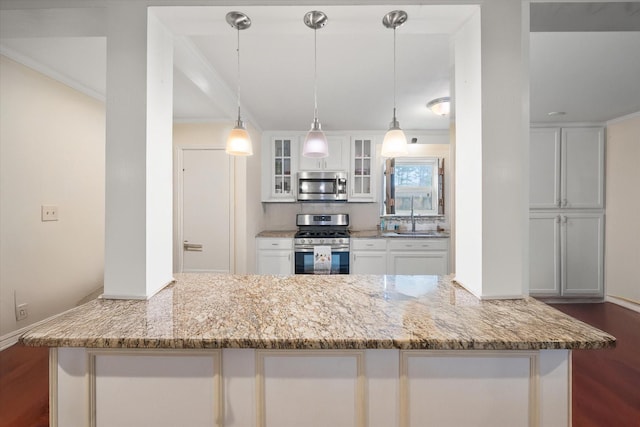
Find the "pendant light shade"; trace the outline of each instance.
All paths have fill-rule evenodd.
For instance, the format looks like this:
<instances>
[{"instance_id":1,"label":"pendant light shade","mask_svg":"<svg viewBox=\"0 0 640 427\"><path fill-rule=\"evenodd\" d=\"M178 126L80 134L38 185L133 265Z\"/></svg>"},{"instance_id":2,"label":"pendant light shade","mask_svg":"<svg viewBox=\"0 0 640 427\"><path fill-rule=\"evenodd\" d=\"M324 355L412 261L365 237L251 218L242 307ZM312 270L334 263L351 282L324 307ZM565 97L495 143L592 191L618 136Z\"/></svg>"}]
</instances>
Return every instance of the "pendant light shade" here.
<instances>
[{"instance_id":1,"label":"pendant light shade","mask_svg":"<svg viewBox=\"0 0 640 427\"><path fill-rule=\"evenodd\" d=\"M321 125L318 119L317 94L317 39L316 35L317 29L322 28L327 24L328 20L327 16L322 11L311 11L304 15L304 23L310 28L314 30L314 119L311 125L311 128L307 135L303 145L302 155L305 157L313 157L320 158L329 156L328 143L325 134L321 129Z\"/></svg>"},{"instance_id":2,"label":"pendant light shade","mask_svg":"<svg viewBox=\"0 0 640 427\"><path fill-rule=\"evenodd\" d=\"M231 131L228 137L226 147L226 153L231 155L244 156L248 156L253 155L252 143L249 135L242 122L240 122Z\"/></svg>"},{"instance_id":3,"label":"pendant light shade","mask_svg":"<svg viewBox=\"0 0 640 427\"><path fill-rule=\"evenodd\" d=\"M237 30L237 70L238 74L237 78L238 84L237 88L238 114L237 120L235 126L230 133L227 140L226 149L227 154L238 156L248 156L253 155L252 142L241 118L240 103L240 30L248 29L251 25L251 21L248 16L240 12L233 11L226 14L226 20L231 26Z\"/></svg>"},{"instance_id":4,"label":"pendant light shade","mask_svg":"<svg viewBox=\"0 0 640 427\"><path fill-rule=\"evenodd\" d=\"M384 157L395 157L406 156L408 153L407 140L405 135L399 125L396 115L396 28L404 24L407 19L407 12L400 10L395 10L385 15L382 21L384 26L394 30L393 67L393 96L394 100L393 113L393 117L388 130L384 137L381 154Z\"/></svg>"}]
</instances>

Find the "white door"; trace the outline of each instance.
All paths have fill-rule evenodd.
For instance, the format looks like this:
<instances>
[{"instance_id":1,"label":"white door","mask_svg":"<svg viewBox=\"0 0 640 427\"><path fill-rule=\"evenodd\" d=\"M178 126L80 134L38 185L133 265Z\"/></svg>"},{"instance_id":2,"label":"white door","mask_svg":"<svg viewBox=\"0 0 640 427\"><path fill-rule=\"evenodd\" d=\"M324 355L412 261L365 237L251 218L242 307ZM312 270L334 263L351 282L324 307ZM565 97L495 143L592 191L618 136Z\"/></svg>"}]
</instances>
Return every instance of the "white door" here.
<instances>
[{"instance_id":1,"label":"white door","mask_svg":"<svg viewBox=\"0 0 640 427\"><path fill-rule=\"evenodd\" d=\"M232 160L223 149L182 149L182 189L181 241L176 242L182 249L181 272L233 272L232 217Z\"/></svg>"}]
</instances>

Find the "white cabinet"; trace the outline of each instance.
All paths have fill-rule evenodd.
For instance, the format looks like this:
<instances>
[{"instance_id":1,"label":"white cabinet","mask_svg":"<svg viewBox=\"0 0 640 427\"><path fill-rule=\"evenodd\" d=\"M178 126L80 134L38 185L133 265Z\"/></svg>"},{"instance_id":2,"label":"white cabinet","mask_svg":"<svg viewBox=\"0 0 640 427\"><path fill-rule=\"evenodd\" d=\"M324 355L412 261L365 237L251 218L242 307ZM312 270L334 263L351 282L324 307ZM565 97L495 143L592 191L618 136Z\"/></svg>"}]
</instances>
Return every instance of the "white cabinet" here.
<instances>
[{"instance_id":1,"label":"white cabinet","mask_svg":"<svg viewBox=\"0 0 640 427\"><path fill-rule=\"evenodd\" d=\"M386 269L387 253L386 251L387 243L385 239L373 238L375 239L351 239L351 260L350 273L355 274L378 274L382 275L386 274Z\"/></svg>"},{"instance_id":2,"label":"white cabinet","mask_svg":"<svg viewBox=\"0 0 640 427\"><path fill-rule=\"evenodd\" d=\"M262 202L295 202L295 177L297 162L297 157L293 154L297 152L298 136L268 136L263 139L262 178Z\"/></svg>"},{"instance_id":3,"label":"white cabinet","mask_svg":"<svg viewBox=\"0 0 640 427\"><path fill-rule=\"evenodd\" d=\"M448 239L430 238L351 238L351 260L350 273L357 274L424 275L444 275L449 274L449 264Z\"/></svg>"},{"instance_id":4,"label":"white cabinet","mask_svg":"<svg viewBox=\"0 0 640 427\"><path fill-rule=\"evenodd\" d=\"M351 152L350 159L350 186L351 190L349 196L349 202L375 202L377 191L377 170L375 158L375 139L372 137L352 137L350 147Z\"/></svg>"},{"instance_id":5,"label":"white cabinet","mask_svg":"<svg viewBox=\"0 0 640 427\"><path fill-rule=\"evenodd\" d=\"M604 129L600 127L586 127L582 128L532 128L530 135L530 209L556 209L560 208L581 209L590 208L599 209L604 207Z\"/></svg>"},{"instance_id":6,"label":"white cabinet","mask_svg":"<svg viewBox=\"0 0 640 427\"><path fill-rule=\"evenodd\" d=\"M349 164L349 148L346 137L342 136L327 136L329 152L329 156L324 158L311 158L302 156L303 141L302 137L299 146L299 170L306 171L321 170L340 171L344 171L348 170Z\"/></svg>"},{"instance_id":7,"label":"white cabinet","mask_svg":"<svg viewBox=\"0 0 640 427\"><path fill-rule=\"evenodd\" d=\"M290 275L294 273L293 260L293 239L287 238L270 238L258 237L256 242L257 252L257 274L264 274Z\"/></svg>"},{"instance_id":8,"label":"white cabinet","mask_svg":"<svg viewBox=\"0 0 640 427\"><path fill-rule=\"evenodd\" d=\"M599 213L555 213L532 213L530 217L530 294L541 296L571 296L602 297L604 277L603 271L604 261L603 251L604 245L604 215Z\"/></svg>"},{"instance_id":9,"label":"white cabinet","mask_svg":"<svg viewBox=\"0 0 640 427\"><path fill-rule=\"evenodd\" d=\"M604 208L604 128L598 127L596 128L568 128L562 130L561 175L561 202L563 208Z\"/></svg>"},{"instance_id":10,"label":"white cabinet","mask_svg":"<svg viewBox=\"0 0 640 427\"><path fill-rule=\"evenodd\" d=\"M388 274L397 275L444 275L448 274L448 241L445 239L391 239L388 243L388 249L387 270Z\"/></svg>"}]
</instances>

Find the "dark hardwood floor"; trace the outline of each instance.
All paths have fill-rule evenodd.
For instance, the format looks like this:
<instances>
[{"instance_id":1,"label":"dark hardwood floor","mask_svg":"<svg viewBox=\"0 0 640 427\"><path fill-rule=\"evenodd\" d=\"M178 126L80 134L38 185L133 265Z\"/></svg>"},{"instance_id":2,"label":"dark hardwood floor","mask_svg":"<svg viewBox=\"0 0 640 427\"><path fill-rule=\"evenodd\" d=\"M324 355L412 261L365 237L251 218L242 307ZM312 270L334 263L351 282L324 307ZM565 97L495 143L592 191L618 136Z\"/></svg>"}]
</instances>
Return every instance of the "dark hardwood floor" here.
<instances>
[{"instance_id":1,"label":"dark hardwood floor","mask_svg":"<svg viewBox=\"0 0 640 427\"><path fill-rule=\"evenodd\" d=\"M640 314L610 303L595 304L552 304L557 309L614 335L618 339L616 349L606 350L573 351L573 427L640 427ZM0 353L0 427L48 427L48 348L31 348L15 345Z\"/></svg>"},{"instance_id":2,"label":"dark hardwood floor","mask_svg":"<svg viewBox=\"0 0 640 427\"><path fill-rule=\"evenodd\" d=\"M15 345L0 352L0 427L45 427L49 426L48 375L48 348L25 347L20 345Z\"/></svg>"},{"instance_id":3,"label":"dark hardwood floor","mask_svg":"<svg viewBox=\"0 0 640 427\"><path fill-rule=\"evenodd\" d=\"M616 349L602 350L577 350L572 353L573 366L572 403L573 427L640 427L640 313L609 303L596 304L550 304L555 308L615 336L617 340Z\"/></svg>"}]
</instances>

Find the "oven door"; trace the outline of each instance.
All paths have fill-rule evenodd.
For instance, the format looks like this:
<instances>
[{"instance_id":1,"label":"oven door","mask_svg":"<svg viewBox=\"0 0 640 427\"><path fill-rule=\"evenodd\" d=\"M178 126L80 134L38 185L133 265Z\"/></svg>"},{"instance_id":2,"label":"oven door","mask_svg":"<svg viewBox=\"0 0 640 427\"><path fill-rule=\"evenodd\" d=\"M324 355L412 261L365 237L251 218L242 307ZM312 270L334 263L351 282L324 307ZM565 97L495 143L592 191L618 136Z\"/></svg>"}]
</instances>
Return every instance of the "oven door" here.
<instances>
[{"instance_id":1,"label":"oven door","mask_svg":"<svg viewBox=\"0 0 640 427\"><path fill-rule=\"evenodd\" d=\"M295 274L321 274L314 271L314 252L312 247L310 248L295 248ZM331 263L331 270L330 274L349 274L349 253L348 249L344 250L332 250ZM322 274L326 274L324 271Z\"/></svg>"}]
</instances>

